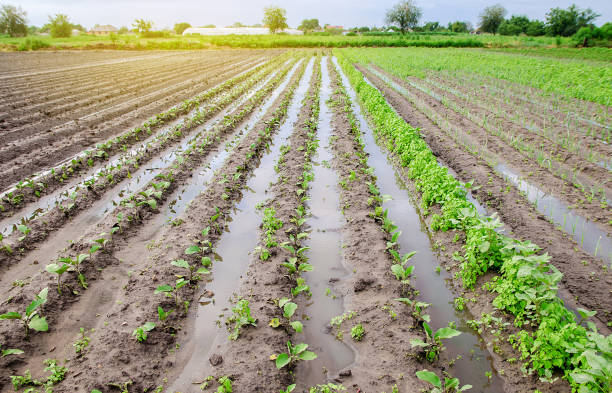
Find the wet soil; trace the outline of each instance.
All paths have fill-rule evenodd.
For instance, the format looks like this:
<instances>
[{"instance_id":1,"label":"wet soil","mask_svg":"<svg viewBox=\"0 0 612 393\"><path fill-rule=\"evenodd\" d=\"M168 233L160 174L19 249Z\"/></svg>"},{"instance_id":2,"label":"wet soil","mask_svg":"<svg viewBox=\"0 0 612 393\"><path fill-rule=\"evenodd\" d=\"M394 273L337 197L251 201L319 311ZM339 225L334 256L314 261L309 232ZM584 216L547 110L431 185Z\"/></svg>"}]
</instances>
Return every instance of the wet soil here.
<instances>
[{"instance_id":1,"label":"wet soil","mask_svg":"<svg viewBox=\"0 0 612 393\"><path fill-rule=\"evenodd\" d=\"M561 284L560 292L569 304L575 304L585 308L598 311L597 317L601 323L603 330L608 330L603 325L612 320L612 299L609 295L612 284L612 275L607 268L605 271L600 261L580 249L577 245L571 246L573 242L566 233L558 229L533 207L517 188L509 185L501 175L497 173L483 160L469 153L419 111L405 98L390 88L378 77L361 67L361 71L381 90L391 106L412 126L420 128L425 140L438 158L457 173L460 181L467 182L472 180L483 188L472 192L476 199L493 211L497 212L511 234L521 240L529 240L538 245L551 255L551 261L564 275Z\"/></svg>"}]
</instances>

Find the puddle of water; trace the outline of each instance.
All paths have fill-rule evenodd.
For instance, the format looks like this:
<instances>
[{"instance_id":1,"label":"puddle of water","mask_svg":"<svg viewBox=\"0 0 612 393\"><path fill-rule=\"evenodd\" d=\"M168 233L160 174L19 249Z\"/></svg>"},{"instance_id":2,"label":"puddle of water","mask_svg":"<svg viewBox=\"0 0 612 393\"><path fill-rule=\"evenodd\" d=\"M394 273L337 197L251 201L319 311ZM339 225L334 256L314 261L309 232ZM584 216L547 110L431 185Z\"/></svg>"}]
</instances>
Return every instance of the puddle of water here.
<instances>
[{"instance_id":1,"label":"puddle of water","mask_svg":"<svg viewBox=\"0 0 612 393\"><path fill-rule=\"evenodd\" d=\"M343 301L341 297L334 298L325 293L330 286L329 278L345 278L349 274L343 264L341 229L345 220L340 210L340 196L337 188L338 176L326 163L331 163L333 156L329 140L332 131L331 120L332 113L326 102L331 95L331 83L327 65L328 57L322 57L322 81L320 93L320 102L322 106L319 115L318 138L320 142L315 159L317 163L313 166L314 180L311 184L309 207L311 215L307 222L311 227L311 236L305 244L311 248L308 252L309 261L313 266L314 270L303 274L311 289L312 295L306 309L309 319L305 321L304 336L309 348L318 355L317 359L299 364L297 374L298 386L312 386L326 382L328 376L333 377L341 370L354 362L354 352L344 342L336 340L327 328L331 319L344 313Z\"/></svg>"},{"instance_id":2,"label":"puddle of water","mask_svg":"<svg viewBox=\"0 0 612 393\"><path fill-rule=\"evenodd\" d=\"M312 69L313 58L311 59L291 101L286 119L272 140L270 150L266 153L246 184L244 196L230 216L228 230L222 237L216 246L215 251L222 259L216 261L210 277L211 281L207 283L203 293L210 291L214 294L214 301L198 305L194 329L187 341L181 346L191 350L183 356L190 356L181 372L170 386L169 391L192 391L194 382L201 380L209 374L209 359L212 349L227 342L228 332L221 326L217 326L215 319L231 307L230 298L236 289L242 275L248 267L252 251L258 242L261 217L255 209L256 205L264 200L271 180L276 178L274 164L280 153L280 147L284 144L291 134L301 106L301 102L307 91ZM297 64L277 90L282 91L299 65Z\"/></svg>"},{"instance_id":3,"label":"puddle of water","mask_svg":"<svg viewBox=\"0 0 612 393\"><path fill-rule=\"evenodd\" d=\"M119 200L109 200L100 211L102 215L117 205L121 198L133 192L141 185L147 183L155 177L159 170L165 168L176 158L177 154L183 151L196 139L201 136L202 131L214 126L221 121L223 117L251 98L261 86L263 86L278 73L273 72L256 85L246 94L242 96L203 124L187 133L187 134L178 145L172 144L163 151L161 155L139 167L132 175L132 179L125 179L111 188L123 187L118 194ZM111 162L90 172L85 179L79 178L73 180L64 187L48 195L44 196L35 202L30 204L24 209L19 218L13 216L0 221L0 226L3 236L7 236L15 229L15 225L19 223L26 223L46 213L56 205L70 198L71 194L81 189L85 181L98 178L104 169L114 166L123 161L123 155L118 154ZM135 156L147 148L148 142L154 138L171 132L175 125L194 115L197 111L210 104L205 104L193 110L187 115L170 123L161 131L152 135L128 153L127 157Z\"/></svg>"},{"instance_id":4,"label":"puddle of water","mask_svg":"<svg viewBox=\"0 0 612 393\"><path fill-rule=\"evenodd\" d=\"M352 101L353 110L360 123L366 151L369 155L368 163L374 170L377 180L377 184L382 194L391 195L393 199L384 203L383 207L389 210L390 217L402 232L399 241L401 253L418 252L410 261L415 267L416 276L411 282L420 292L419 298L431 304L427 311L432 320L431 326L435 329L446 326L449 321L456 321L458 330L463 333L459 336L445 341L445 355L451 358L461 355L462 359L456 361L450 372L454 377L458 377L462 384L473 384L471 392L494 393L503 392L503 383L493 366L491 356L477 334L467 326L466 321L472 319L470 315L456 310L453 303L454 295L446 282L451 280L448 273L442 268L439 274L435 272L435 268L440 265L434 252L431 248L430 240L405 186L399 176L389 176L396 171L384 148L377 145L373 132L364 116L360 106L356 104L358 99L348 80L334 59L342 77L343 82ZM492 372L492 379L487 378L484 372ZM398 303L396 310L402 306Z\"/></svg>"},{"instance_id":5,"label":"puddle of water","mask_svg":"<svg viewBox=\"0 0 612 393\"><path fill-rule=\"evenodd\" d=\"M612 264L612 237L602 230L593 222L572 211L566 204L555 197L546 193L535 186L531 184L519 175L503 164L498 164L494 169L501 174L521 191L525 192L528 200L535 205L536 209L541 213L550 218L579 244L582 249L592 255L601 259L606 263Z\"/></svg>"}]
</instances>

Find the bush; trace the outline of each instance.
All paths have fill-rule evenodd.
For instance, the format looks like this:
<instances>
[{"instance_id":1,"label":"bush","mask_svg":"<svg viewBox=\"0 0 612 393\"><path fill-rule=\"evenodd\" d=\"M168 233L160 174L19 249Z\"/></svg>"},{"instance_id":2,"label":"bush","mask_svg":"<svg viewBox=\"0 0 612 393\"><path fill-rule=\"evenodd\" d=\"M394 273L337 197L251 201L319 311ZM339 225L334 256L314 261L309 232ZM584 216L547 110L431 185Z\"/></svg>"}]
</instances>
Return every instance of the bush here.
<instances>
[{"instance_id":1,"label":"bush","mask_svg":"<svg viewBox=\"0 0 612 393\"><path fill-rule=\"evenodd\" d=\"M146 31L139 34L143 38L165 38L170 37L170 33L166 31Z\"/></svg>"},{"instance_id":2,"label":"bush","mask_svg":"<svg viewBox=\"0 0 612 393\"><path fill-rule=\"evenodd\" d=\"M25 40L18 45L17 49L18 51L22 51L37 50L42 48L46 48L50 46L48 43L38 39L32 38L26 38Z\"/></svg>"}]
</instances>

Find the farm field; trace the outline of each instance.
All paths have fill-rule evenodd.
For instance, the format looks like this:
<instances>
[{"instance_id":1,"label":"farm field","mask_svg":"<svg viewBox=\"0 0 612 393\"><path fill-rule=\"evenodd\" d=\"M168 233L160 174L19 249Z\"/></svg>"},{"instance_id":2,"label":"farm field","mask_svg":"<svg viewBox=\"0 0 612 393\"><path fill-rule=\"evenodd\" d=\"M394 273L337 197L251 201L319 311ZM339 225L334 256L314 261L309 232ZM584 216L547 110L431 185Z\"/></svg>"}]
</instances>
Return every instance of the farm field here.
<instances>
[{"instance_id":1,"label":"farm field","mask_svg":"<svg viewBox=\"0 0 612 393\"><path fill-rule=\"evenodd\" d=\"M111 51L0 53L0 392L417 392L443 385L449 393L471 384L470 392L609 392L612 380L612 67L604 49L573 54L570 49L507 50L407 48L277 49L126 52Z\"/></svg>"}]
</instances>

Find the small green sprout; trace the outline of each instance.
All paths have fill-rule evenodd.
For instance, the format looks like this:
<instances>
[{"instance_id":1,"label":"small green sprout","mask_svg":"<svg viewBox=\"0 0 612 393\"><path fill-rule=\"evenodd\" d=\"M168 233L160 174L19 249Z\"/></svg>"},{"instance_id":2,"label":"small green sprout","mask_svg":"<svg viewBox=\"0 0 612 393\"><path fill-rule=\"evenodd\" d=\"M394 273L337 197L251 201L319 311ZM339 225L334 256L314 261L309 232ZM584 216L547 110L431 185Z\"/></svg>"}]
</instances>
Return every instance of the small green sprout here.
<instances>
[{"instance_id":1,"label":"small green sprout","mask_svg":"<svg viewBox=\"0 0 612 393\"><path fill-rule=\"evenodd\" d=\"M147 322L141 326L137 328L133 331L132 335L135 336L138 342L142 342L146 341L148 335L147 333L155 328L155 323L151 322Z\"/></svg>"},{"instance_id":2,"label":"small green sprout","mask_svg":"<svg viewBox=\"0 0 612 393\"><path fill-rule=\"evenodd\" d=\"M351 337L356 341L361 341L363 338L365 334L365 330L362 325L363 324L357 324L351 328Z\"/></svg>"}]
</instances>

